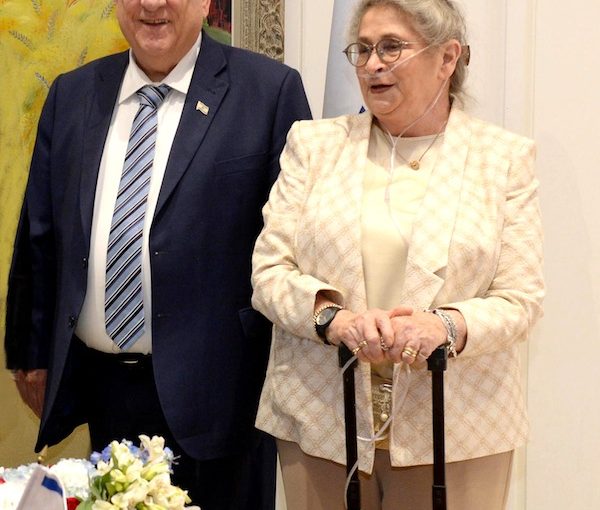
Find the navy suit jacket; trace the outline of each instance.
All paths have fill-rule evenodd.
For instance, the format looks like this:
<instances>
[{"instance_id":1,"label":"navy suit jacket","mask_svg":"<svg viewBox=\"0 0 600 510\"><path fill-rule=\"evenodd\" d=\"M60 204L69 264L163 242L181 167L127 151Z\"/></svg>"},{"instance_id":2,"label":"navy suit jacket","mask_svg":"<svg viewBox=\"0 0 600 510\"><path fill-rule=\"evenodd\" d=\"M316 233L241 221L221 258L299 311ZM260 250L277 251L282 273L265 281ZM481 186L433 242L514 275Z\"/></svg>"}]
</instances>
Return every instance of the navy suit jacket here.
<instances>
[{"instance_id":1,"label":"navy suit jacket","mask_svg":"<svg viewBox=\"0 0 600 510\"><path fill-rule=\"evenodd\" d=\"M266 57L217 43L204 34L199 55L171 151L151 228L149 242L151 258L153 363L160 403L174 436L186 453L201 460L232 454L251 433L269 351L270 323L250 306L251 252L262 225L261 208L279 171L278 160L288 129L295 120L311 117L299 73ZM87 402L77 378L82 375L81 363L73 348L73 334L86 292L88 256L97 176L110 121L129 57L126 52L98 60L57 78L51 88L40 119L10 279L7 340L12 368L49 368L45 404L36 449L60 441L86 419L86 405L102 405ZM195 108L199 99L210 108L206 115ZM84 376L102 378L102 374L85 367Z\"/></svg>"}]
</instances>

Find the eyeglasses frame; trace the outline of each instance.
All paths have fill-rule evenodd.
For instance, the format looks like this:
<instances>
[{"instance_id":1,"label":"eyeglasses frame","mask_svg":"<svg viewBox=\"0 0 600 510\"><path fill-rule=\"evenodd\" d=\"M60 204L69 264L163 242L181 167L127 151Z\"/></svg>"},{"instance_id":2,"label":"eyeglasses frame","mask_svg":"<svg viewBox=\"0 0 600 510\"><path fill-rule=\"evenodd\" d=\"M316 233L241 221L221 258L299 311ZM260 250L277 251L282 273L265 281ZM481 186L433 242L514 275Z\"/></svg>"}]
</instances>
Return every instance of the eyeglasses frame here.
<instances>
[{"instance_id":1,"label":"eyeglasses frame","mask_svg":"<svg viewBox=\"0 0 600 510\"><path fill-rule=\"evenodd\" d=\"M384 64L391 64L399 60L405 47L407 47L418 44L424 44L423 42L417 41L406 41L390 37L380 39L376 44L370 44L359 41L351 43L342 51L346 56L350 64L356 67L363 67L367 64L373 53L374 49L380 62ZM393 60L385 61L378 47L383 41L392 41L401 43L401 49L397 57ZM364 63L359 65L353 63L348 53L349 48L355 45L361 45L367 48L369 52L369 55Z\"/></svg>"}]
</instances>

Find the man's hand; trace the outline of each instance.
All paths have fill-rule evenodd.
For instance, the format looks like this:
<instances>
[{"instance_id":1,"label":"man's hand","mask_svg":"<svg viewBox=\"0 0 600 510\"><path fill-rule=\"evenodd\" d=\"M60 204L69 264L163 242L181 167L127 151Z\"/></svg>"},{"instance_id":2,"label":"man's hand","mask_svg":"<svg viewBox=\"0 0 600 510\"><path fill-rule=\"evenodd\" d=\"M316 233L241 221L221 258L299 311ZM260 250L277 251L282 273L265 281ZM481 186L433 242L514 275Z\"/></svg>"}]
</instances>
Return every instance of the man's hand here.
<instances>
[{"instance_id":1,"label":"man's hand","mask_svg":"<svg viewBox=\"0 0 600 510\"><path fill-rule=\"evenodd\" d=\"M20 395L22 399L32 410L39 419L42 415L47 375L47 369L35 369L31 370L18 370L12 373Z\"/></svg>"}]
</instances>

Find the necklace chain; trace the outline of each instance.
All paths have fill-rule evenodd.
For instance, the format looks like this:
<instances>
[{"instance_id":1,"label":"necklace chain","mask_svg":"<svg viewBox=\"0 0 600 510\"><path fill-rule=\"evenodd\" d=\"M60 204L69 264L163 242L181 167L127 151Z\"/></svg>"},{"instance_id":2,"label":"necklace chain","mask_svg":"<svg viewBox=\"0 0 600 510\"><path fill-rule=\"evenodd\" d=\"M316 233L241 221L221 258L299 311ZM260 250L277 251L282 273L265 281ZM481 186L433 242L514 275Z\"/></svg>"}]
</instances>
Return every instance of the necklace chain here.
<instances>
[{"instance_id":1,"label":"necklace chain","mask_svg":"<svg viewBox=\"0 0 600 510\"><path fill-rule=\"evenodd\" d=\"M442 127L440 131L437 132L435 136L431 142L426 148L419 158L415 159L409 160L402 155L398 150L394 148L396 152L409 167L415 171L420 169L420 165L423 158L432 147L435 143L440 135L444 130L447 122L445 122Z\"/></svg>"}]
</instances>

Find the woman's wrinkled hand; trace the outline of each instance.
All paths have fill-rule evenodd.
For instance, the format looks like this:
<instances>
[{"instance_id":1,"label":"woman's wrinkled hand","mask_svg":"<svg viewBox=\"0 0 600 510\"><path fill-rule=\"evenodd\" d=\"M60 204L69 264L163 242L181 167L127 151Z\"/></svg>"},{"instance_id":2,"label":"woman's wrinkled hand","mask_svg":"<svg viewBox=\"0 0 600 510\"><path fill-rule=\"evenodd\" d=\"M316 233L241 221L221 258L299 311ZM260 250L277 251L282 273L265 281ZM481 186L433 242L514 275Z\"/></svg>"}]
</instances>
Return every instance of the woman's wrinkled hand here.
<instances>
[{"instance_id":1,"label":"woman's wrinkled hand","mask_svg":"<svg viewBox=\"0 0 600 510\"><path fill-rule=\"evenodd\" d=\"M395 363L403 362L409 364L425 362L435 349L446 342L447 332L443 323L434 313L420 311L414 313L409 316L398 314L391 316L391 322L393 333L393 340L387 344L389 348L386 352L385 357Z\"/></svg>"},{"instance_id":2,"label":"woman's wrinkled hand","mask_svg":"<svg viewBox=\"0 0 600 510\"><path fill-rule=\"evenodd\" d=\"M330 343L337 345L343 342L353 354L357 356L359 360L372 363L379 363L385 360L387 353L383 350L383 345L392 345L396 335L392 321L400 317L409 317L413 312L413 308L408 306L401 306L390 311L378 309L372 309L359 314L344 309L337 313L328 330L327 336Z\"/></svg>"}]
</instances>

